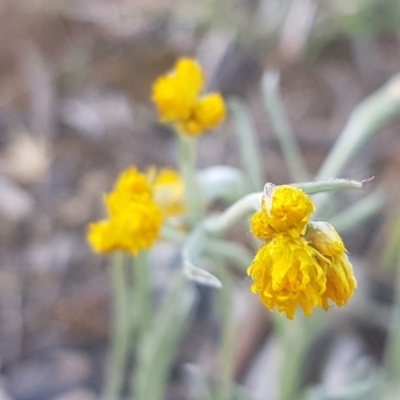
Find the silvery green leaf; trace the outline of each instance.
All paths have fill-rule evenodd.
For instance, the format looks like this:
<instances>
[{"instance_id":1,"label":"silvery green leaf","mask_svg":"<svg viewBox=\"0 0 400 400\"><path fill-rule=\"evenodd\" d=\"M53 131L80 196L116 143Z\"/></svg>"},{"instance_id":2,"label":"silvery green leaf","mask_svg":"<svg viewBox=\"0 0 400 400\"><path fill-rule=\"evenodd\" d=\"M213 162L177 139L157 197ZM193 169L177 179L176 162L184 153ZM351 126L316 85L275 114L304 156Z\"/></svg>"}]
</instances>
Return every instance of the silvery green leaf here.
<instances>
[{"instance_id":1,"label":"silvery green leaf","mask_svg":"<svg viewBox=\"0 0 400 400\"><path fill-rule=\"evenodd\" d=\"M240 198L249 192L249 186L244 173L240 170L229 166L219 165L201 170L198 173L198 177L202 192L206 199L211 200L223 199L231 202Z\"/></svg>"},{"instance_id":2,"label":"silvery green leaf","mask_svg":"<svg viewBox=\"0 0 400 400\"><path fill-rule=\"evenodd\" d=\"M215 276L207 271L201 268L195 266L187 260L184 264L183 272L185 276L190 280L200 284L220 289L222 285L221 281Z\"/></svg>"}]
</instances>

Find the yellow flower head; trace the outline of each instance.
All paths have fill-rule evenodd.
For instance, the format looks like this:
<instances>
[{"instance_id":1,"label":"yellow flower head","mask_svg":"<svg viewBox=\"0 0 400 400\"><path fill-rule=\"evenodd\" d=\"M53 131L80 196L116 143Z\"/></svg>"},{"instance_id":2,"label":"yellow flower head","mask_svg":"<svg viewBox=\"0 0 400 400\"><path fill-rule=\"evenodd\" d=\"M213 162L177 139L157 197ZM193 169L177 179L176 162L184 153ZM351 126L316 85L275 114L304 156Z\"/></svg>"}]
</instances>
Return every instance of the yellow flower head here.
<instances>
[{"instance_id":1,"label":"yellow flower head","mask_svg":"<svg viewBox=\"0 0 400 400\"><path fill-rule=\"evenodd\" d=\"M117 250L123 250L136 255L138 251L152 247L160 235L160 231L163 219L160 207L153 198L153 190L151 186L144 175L138 172L136 168L132 167L123 172L120 176L113 191L105 196L105 203L109 215L107 220L96 222L89 225L87 238L93 249L97 252L107 253Z\"/></svg>"},{"instance_id":2,"label":"yellow flower head","mask_svg":"<svg viewBox=\"0 0 400 400\"><path fill-rule=\"evenodd\" d=\"M264 305L272 311L276 308L280 312L285 312L288 319L293 319L298 306L302 307L305 315L310 316L314 307L323 307L323 297L326 290L326 270L329 262L322 257L303 239L280 236L263 245L257 253L248 271L249 276L255 280L251 288L254 293L258 293Z\"/></svg>"},{"instance_id":3,"label":"yellow flower head","mask_svg":"<svg viewBox=\"0 0 400 400\"><path fill-rule=\"evenodd\" d=\"M203 131L212 129L221 123L224 119L226 115L226 107L222 96L218 93L214 93L203 96L199 99L194 106L193 113L190 118L178 124L178 130L191 135L200 135Z\"/></svg>"},{"instance_id":4,"label":"yellow flower head","mask_svg":"<svg viewBox=\"0 0 400 400\"><path fill-rule=\"evenodd\" d=\"M141 250L151 248L159 237L162 220L161 212L159 206L152 200L145 202L133 202L128 205L124 203L124 211L110 215L108 220L101 221L90 224L87 238L94 251L102 253L107 253L118 250L122 250L136 255Z\"/></svg>"},{"instance_id":5,"label":"yellow flower head","mask_svg":"<svg viewBox=\"0 0 400 400\"><path fill-rule=\"evenodd\" d=\"M176 62L175 68L172 72L157 79L153 86L153 93L152 98L156 105L162 122L173 123L177 130L186 134L195 136L215 127L222 122L226 114L226 107L221 95L217 92L202 96L200 94L204 85L204 75L202 70L198 63L194 60L189 58L182 58Z\"/></svg>"},{"instance_id":6,"label":"yellow flower head","mask_svg":"<svg viewBox=\"0 0 400 400\"><path fill-rule=\"evenodd\" d=\"M339 257L325 256L313 247L302 237L295 238L280 236L263 245L259 250L247 272L254 280L251 291L258 293L264 305L272 311L276 308L280 312L285 312L288 319L293 319L298 305L302 308L305 315L310 316L314 307L329 310L331 300L338 306L342 306L346 304L356 288L356 282L350 263L344 251Z\"/></svg>"},{"instance_id":7,"label":"yellow flower head","mask_svg":"<svg viewBox=\"0 0 400 400\"><path fill-rule=\"evenodd\" d=\"M276 186L267 182L264 189L264 194L262 202L262 209L253 215L251 222L251 231L259 240L268 240L279 234L288 235L292 237L298 237L303 233L312 213L315 209L314 205L308 196L300 189L289 185Z\"/></svg>"},{"instance_id":8,"label":"yellow flower head","mask_svg":"<svg viewBox=\"0 0 400 400\"><path fill-rule=\"evenodd\" d=\"M204 84L204 75L202 70L196 61L188 58L182 58L175 64L175 70L168 74L157 79L153 87L153 99L159 111L161 121L166 122L173 122L179 120L184 120L189 119L193 111L193 106L197 99L199 93L202 89Z\"/></svg>"},{"instance_id":9,"label":"yellow flower head","mask_svg":"<svg viewBox=\"0 0 400 400\"><path fill-rule=\"evenodd\" d=\"M321 308L328 310L332 302L339 306L345 305L354 292L357 285L350 262L347 257L345 247L339 235L331 225L325 222L309 222L310 216L314 209L314 205L302 190L289 186L274 186L268 183L265 188L265 195L262 202L262 209L254 215L251 221L253 234L258 238L266 242L259 250L248 270L248 275L255 280L251 291L258 293L264 305L272 311L276 309L280 312L284 312L289 319L293 319L298 305L302 308L306 316L311 315L313 308Z\"/></svg>"},{"instance_id":10,"label":"yellow flower head","mask_svg":"<svg viewBox=\"0 0 400 400\"><path fill-rule=\"evenodd\" d=\"M346 254L346 250L342 240L332 225L326 222L311 222L307 227L305 238L308 242L310 246L317 250L322 256L329 260L329 265L326 273L327 279L327 289L324 296L324 304L328 307L328 299L331 299L336 305L341 306L345 305L353 294L357 286L357 282L354 276L352 267Z\"/></svg>"},{"instance_id":11,"label":"yellow flower head","mask_svg":"<svg viewBox=\"0 0 400 400\"><path fill-rule=\"evenodd\" d=\"M154 198L161 210L164 218L172 217L184 214L186 211L186 206L184 200L184 184L180 175L173 169L167 168L160 170L158 175L154 169L150 170L148 175L154 191Z\"/></svg>"},{"instance_id":12,"label":"yellow flower head","mask_svg":"<svg viewBox=\"0 0 400 400\"><path fill-rule=\"evenodd\" d=\"M152 198L153 194L153 191L151 186L145 175L139 172L136 167L130 167L121 173L116 183L114 190L105 197L105 201L107 209L110 214L115 214L121 212L124 202L127 206L133 201L146 201Z\"/></svg>"}]
</instances>

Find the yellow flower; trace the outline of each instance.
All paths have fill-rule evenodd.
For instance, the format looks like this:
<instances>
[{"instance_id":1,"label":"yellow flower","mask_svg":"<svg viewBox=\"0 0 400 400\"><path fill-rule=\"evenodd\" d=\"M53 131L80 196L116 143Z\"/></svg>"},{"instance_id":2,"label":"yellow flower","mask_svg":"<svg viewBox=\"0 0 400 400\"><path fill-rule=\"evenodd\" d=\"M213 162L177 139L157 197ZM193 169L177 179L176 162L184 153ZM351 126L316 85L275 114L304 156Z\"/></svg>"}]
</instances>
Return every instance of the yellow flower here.
<instances>
[{"instance_id":1,"label":"yellow flower","mask_svg":"<svg viewBox=\"0 0 400 400\"><path fill-rule=\"evenodd\" d=\"M120 176L113 191L105 196L105 204L109 215L108 219L90 224L87 237L88 241L96 252L108 253L117 250L122 250L136 255L138 251L152 247L160 235L160 231L163 219L161 209L153 197L153 190L150 184L144 175L138 172L136 168L132 167L123 172Z\"/></svg>"},{"instance_id":2,"label":"yellow flower","mask_svg":"<svg viewBox=\"0 0 400 400\"><path fill-rule=\"evenodd\" d=\"M193 111L193 106L197 99L199 93L202 89L204 84L204 76L201 68L196 61L186 58L182 58L176 63L175 70L166 76L162 76L155 81L153 88L153 99L159 111L161 121L166 122L173 122L179 120L184 120L189 119Z\"/></svg>"},{"instance_id":3,"label":"yellow flower","mask_svg":"<svg viewBox=\"0 0 400 400\"><path fill-rule=\"evenodd\" d=\"M226 114L226 108L222 96L218 93L213 93L202 96L200 94L204 85L204 75L202 70L198 63L194 60L189 58L182 58L176 62L175 68L172 72L157 79L153 86L153 93L152 98L156 105L162 122L173 123L177 130L185 134L196 136L201 134L206 130L212 129L222 122Z\"/></svg>"},{"instance_id":4,"label":"yellow flower","mask_svg":"<svg viewBox=\"0 0 400 400\"><path fill-rule=\"evenodd\" d=\"M141 250L151 248L160 235L160 230L162 222L162 216L159 206L152 200L145 202L131 202L128 207L124 203L124 211L110 215L108 220L101 221L90 224L87 238L95 252L106 253L118 250L122 250L136 255Z\"/></svg>"},{"instance_id":5,"label":"yellow flower","mask_svg":"<svg viewBox=\"0 0 400 400\"><path fill-rule=\"evenodd\" d=\"M266 240L270 239L278 234L284 234L293 237L297 237L304 233L305 228L310 219L310 217L315 208L311 200L301 189L287 185L278 186L268 183L265 186L265 194L262 201L262 209L253 215L251 222L251 230L254 236L261 240Z\"/></svg>"},{"instance_id":6,"label":"yellow flower","mask_svg":"<svg viewBox=\"0 0 400 400\"><path fill-rule=\"evenodd\" d=\"M336 305L341 306L345 305L353 294L357 286L357 282L354 276L352 267L346 254L346 250L342 240L332 225L326 222L311 222L307 227L305 238L311 247L315 248L319 253L329 261L329 265L326 273L327 277L327 289L324 295L324 308L328 307L328 300L331 299Z\"/></svg>"},{"instance_id":7,"label":"yellow flower","mask_svg":"<svg viewBox=\"0 0 400 400\"><path fill-rule=\"evenodd\" d=\"M93 249L97 252L107 253L117 250L122 250L134 254L143 249L151 248L159 237L162 224L164 219L185 213L184 192L183 181L178 173L171 169L162 169L158 174L153 167L146 175L141 173L135 167L131 167L122 172L115 185L114 190L104 197L104 202L109 216L108 219L90 224L87 238Z\"/></svg>"},{"instance_id":8,"label":"yellow flower","mask_svg":"<svg viewBox=\"0 0 400 400\"><path fill-rule=\"evenodd\" d=\"M191 92L194 97L203 89L205 79L203 71L200 66L194 59L188 58L183 57L177 61L175 68L175 75L181 84L187 86L187 90Z\"/></svg>"},{"instance_id":9,"label":"yellow flower","mask_svg":"<svg viewBox=\"0 0 400 400\"><path fill-rule=\"evenodd\" d=\"M208 130L214 128L222 122L226 115L226 107L222 96L218 93L211 93L200 98L195 104L193 109L193 113L190 118L182 122L177 125L179 131L182 131L188 134L195 135L201 134L204 130Z\"/></svg>"},{"instance_id":10,"label":"yellow flower","mask_svg":"<svg viewBox=\"0 0 400 400\"><path fill-rule=\"evenodd\" d=\"M138 171L136 167L130 167L123 171L120 175L115 185L115 193L122 194L137 198L140 197L140 198L152 195L152 189L150 184L146 176Z\"/></svg>"},{"instance_id":11,"label":"yellow flower","mask_svg":"<svg viewBox=\"0 0 400 400\"><path fill-rule=\"evenodd\" d=\"M323 296L326 291L326 270L329 262L322 257L302 238L295 238L280 236L263 245L257 253L248 271L249 276L255 280L251 288L254 293L258 293L264 305L272 311L276 308L280 312L285 312L288 319L293 319L298 306L302 307L305 315L310 316L314 307L324 306Z\"/></svg>"},{"instance_id":12,"label":"yellow flower","mask_svg":"<svg viewBox=\"0 0 400 400\"><path fill-rule=\"evenodd\" d=\"M275 186L268 183L265 188L265 195L262 202L262 209L254 215L251 221L253 234L258 238L266 242L261 246L248 270L248 274L254 281L251 291L258 293L264 305L272 311L276 309L280 312L284 312L289 319L293 319L298 305L302 308L306 316L311 315L313 308L321 308L328 310L332 302L339 306L345 305L354 292L357 285L350 262L347 257L345 247L339 235L331 225L325 222L309 222L310 215L314 210L314 205L302 190L288 186Z\"/></svg>"},{"instance_id":13,"label":"yellow flower","mask_svg":"<svg viewBox=\"0 0 400 400\"><path fill-rule=\"evenodd\" d=\"M121 173L115 185L114 190L105 196L104 200L107 210L110 215L115 215L123 212L133 202L147 202L152 199L153 194L153 190L145 175L139 172L136 167L130 167Z\"/></svg>"}]
</instances>

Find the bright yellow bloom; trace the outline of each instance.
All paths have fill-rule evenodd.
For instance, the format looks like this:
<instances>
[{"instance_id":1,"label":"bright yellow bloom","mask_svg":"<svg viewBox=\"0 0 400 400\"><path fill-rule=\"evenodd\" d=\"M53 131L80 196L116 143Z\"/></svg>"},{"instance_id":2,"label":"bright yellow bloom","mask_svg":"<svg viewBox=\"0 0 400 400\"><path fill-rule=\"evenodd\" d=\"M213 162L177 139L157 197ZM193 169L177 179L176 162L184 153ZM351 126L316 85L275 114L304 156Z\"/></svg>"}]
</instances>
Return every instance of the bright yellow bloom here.
<instances>
[{"instance_id":1,"label":"bright yellow bloom","mask_svg":"<svg viewBox=\"0 0 400 400\"><path fill-rule=\"evenodd\" d=\"M280 312L285 312L288 319L293 319L297 308L300 304L306 316L312 315L312 308L323 306L323 295L326 291L326 272L329 262L322 257L303 239L280 236L263 245L257 253L248 271L249 276L255 280L251 288L254 293L258 293L264 305L272 311L276 308Z\"/></svg>"},{"instance_id":2,"label":"bright yellow bloom","mask_svg":"<svg viewBox=\"0 0 400 400\"><path fill-rule=\"evenodd\" d=\"M121 173L116 183L114 190L104 197L104 202L109 216L108 219L90 224L87 239L96 252L108 253L117 250L122 250L134 254L143 249L151 248L159 237L162 224L164 219L183 214L185 210L183 181L178 173L171 169L163 169L157 174L156 170L152 169L145 175L141 173L133 166Z\"/></svg>"},{"instance_id":3,"label":"bright yellow bloom","mask_svg":"<svg viewBox=\"0 0 400 400\"><path fill-rule=\"evenodd\" d=\"M173 122L179 120L187 120L191 115L193 111L193 106L196 102L199 93L202 89L204 84L204 76L201 68L196 61L186 58L182 58L177 63L174 71L167 75L159 77L154 84L153 89L153 100L157 106L160 116L161 121L166 122Z\"/></svg>"},{"instance_id":4,"label":"bright yellow bloom","mask_svg":"<svg viewBox=\"0 0 400 400\"><path fill-rule=\"evenodd\" d=\"M113 215L123 212L124 208L128 207L131 202L146 202L152 199L153 194L153 190L145 175L140 173L135 167L130 167L121 173L115 185L115 189L107 195L105 197L105 204L108 212Z\"/></svg>"},{"instance_id":5,"label":"bright yellow bloom","mask_svg":"<svg viewBox=\"0 0 400 400\"><path fill-rule=\"evenodd\" d=\"M279 234L284 234L293 237L297 237L304 233L305 228L310 219L310 217L315 208L311 200L301 189L287 185L275 186L271 184L266 184L265 191L267 192L263 198L261 210L254 214L251 220L251 230L254 236L261 240L268 240Z\"/></svg>"},{"instance_id":6,"label":"bright yellow bloom","mask_svg":"<svg viewBox=\"0 0 400 400\"><path fill-rule=\"evenodd\" d=\"M195 104L191 118L182 123L178 124L178 130L185 132L192 135L196 135L201 134L204 130L208 130L214 128L222 122L226 115L226 107L222 96L218 93L213 93L204 96Z\"/></svg>"},{"instance_id":7,"label":"bright yellow bloom","mask_svg":"<svg viewBox=\"0 0 400 400\"><path fill-rule=\"evenodd\" d=\"M160 235L160 230L162 222L162 216L159 206L152 200L145 202L131 202L128 207L123 201L124 207L124 211L110 215L108 220L101 221L90 224L87 238L95 252L106 253L118 250L122 250L136 255L141 250L151 248Z\"/></svg>"},{"instance_id":8,"label":"bright yellow bloom","mask_svg":"<svg viewBox=\"0 0 400 400\"><path fill-rule=\"evenodd\" d=\"M203 71L198 63L194 59L184 57L178 60L175 67L175 73L171 73L176 76L182 86L185 85L187 86L187 90L190 90L193 96L196 97L198 93L202 90L204 85L205 79Z\"/></svg>"},{"instance_id":9,"label":"bright yellow bloom","mask_svg":"<svg viewBox=\"0 0 400 400\"><path fill-rule=\"evenodd\" d=\"M332 302L339 306L345 305L354 292L357 285L350 262L347 257L345 247L339 235L330 224L323 222L309 222L310 215L314 210L314 205L304 192L299 189L288 186L275 186L267 184L265 190L265 195L262 202L262 210L256 213L251 220L253 234L258 238L266 242L261 246L248 270L248 275L253 279L252 292L258 293L264 305L272 311L276 309L280 312L284 312L289 319L293 319L298 305L302 308L306 316L311 315L313 308L321 308L328 310Z\"/></svg>"},{"instance_id":10,"label":"bright yellow bloom","mask_svg":"<svg viewBox=\"0 0 400 400\"><path fill-rule=\"evenodd\" d=\"M194 114L195 119L205 130L210 129L220 124L225 117L226 113L226 109L224 101L220 93L212 93L202 97L197 103L195 107Z\"/></svg>"},{"instance_id":11,"label":"bright yellow bloom","mask_svg":"<svg viewBox=\"0 0 400 400\"><path fill-rule=\"evenodd\" d=\"M226 108L222 96L218 93L212 93L204 96L200 95L204 85L204 75L202 69L195 60L187 58L182 58L176 63L175 68L172 72L157 79L153 86L153 93L152 98L157 107L161 121L174 124L177 130L185 134L196 136L207 130L214 128L224 120L226 113Z\"/></svg>"},{"instance_id":12,"label":"bright yellow bloom","mask_svg":"<svg viewBox=\"0 0 400 400\"><path fill-rule=\"evenodd\" d=\"M136 255L138 251L152 247L160 235L160 231L163 219L160 207L153 198L153 190L150 184L144 175L138 172L136 168L132 167L123 172L120 176L113 191L105 196L105 204L109 215L108 219L90 224L87 237L88 241L96 252L108 253L117 250L122 250Z\"/></svg>"}]
</instances>

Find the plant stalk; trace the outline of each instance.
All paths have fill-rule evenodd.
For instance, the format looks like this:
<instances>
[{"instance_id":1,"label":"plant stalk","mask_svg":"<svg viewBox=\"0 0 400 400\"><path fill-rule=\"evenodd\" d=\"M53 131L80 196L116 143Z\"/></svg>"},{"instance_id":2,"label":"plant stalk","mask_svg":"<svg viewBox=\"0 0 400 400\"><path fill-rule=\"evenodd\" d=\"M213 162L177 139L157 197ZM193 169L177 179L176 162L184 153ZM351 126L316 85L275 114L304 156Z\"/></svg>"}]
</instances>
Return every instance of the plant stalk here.
<instances>
[{"instance_id":1,"label":"plant stalk","mask_svg":"<svg viewBox=\"0 0 400 400\"><path fill-rule=\"evenodd\" d=\"M180 133L178 134L179 142L179 153L178 157L179 161L179 169L184 181L185 191L185 200L187 208L187 216L190 222L194 223L200 219L204 212L204 205L203 198L197 176L196 166L197 160L197 139Z\"/></svg>"},{"instance_id":2,"label":"plant stalk","mask_svg":"<svg viewBox=\"0 0 400 400\"><path fill-rule=\"evenodd\" d=\"M109 267L110 276L112 285L113 303L113 313L112 311L113 322L111 340L111 350L106 386L103 395L103 400L119 400L121 397L122 386L124 382L124 375L127 362L129 329L129 321L130 321L128 309L129 298L128 283L125 266L125 262L126 258L124 252L115 252L112 257L111 265Z\"/></svg>"}]
</instances>

